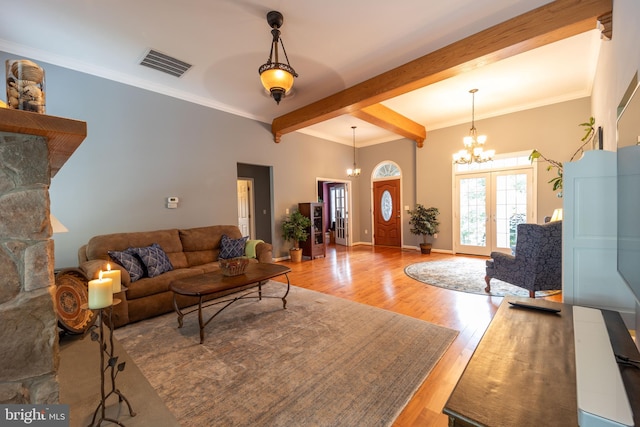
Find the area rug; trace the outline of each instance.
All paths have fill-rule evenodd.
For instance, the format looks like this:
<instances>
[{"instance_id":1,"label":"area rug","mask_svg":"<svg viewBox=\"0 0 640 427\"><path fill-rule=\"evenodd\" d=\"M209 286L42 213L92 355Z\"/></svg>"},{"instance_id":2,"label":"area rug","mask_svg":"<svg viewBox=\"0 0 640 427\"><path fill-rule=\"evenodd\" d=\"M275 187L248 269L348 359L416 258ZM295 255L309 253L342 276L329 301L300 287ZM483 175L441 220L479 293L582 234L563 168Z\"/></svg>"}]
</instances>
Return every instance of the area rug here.
<instances>
[{"instance_id":1,"label":"area rug","mask_svg":"<svg viewBox=\"0 0 640 427\"><path fill-rule=\"evenodd\" d=\"M486 259L457 256L446 260L430 261L411 264L405 268L405 272L409 277L429 285L462 292L503 297L508 296L518 296L529 297L529 291L524 289L496 279L491 279L491 293L485 293L486 283L484 279L485 273ZM561 291L536 291L536 297L550 296L562 292Z\"/></svg>"},{"instance_id":2,"label":"area rug","mask_svg":"<svg viewBox=\"0 0 640 427\"><path fill-rule=\"evenodd\" d=\"M389 426L397 417L457 335L456 331L402 315L309 290L292 286L284 311L280 299L244 300L235 303L207 325L204 344L200 345L196 314L185 316L183 329L178 329L176 315L172 313L117 329L114 334L172 412L183 426ZM262 291L269 295L282 295L285 285L271 280Z\"/></svg>"}]
</instances>

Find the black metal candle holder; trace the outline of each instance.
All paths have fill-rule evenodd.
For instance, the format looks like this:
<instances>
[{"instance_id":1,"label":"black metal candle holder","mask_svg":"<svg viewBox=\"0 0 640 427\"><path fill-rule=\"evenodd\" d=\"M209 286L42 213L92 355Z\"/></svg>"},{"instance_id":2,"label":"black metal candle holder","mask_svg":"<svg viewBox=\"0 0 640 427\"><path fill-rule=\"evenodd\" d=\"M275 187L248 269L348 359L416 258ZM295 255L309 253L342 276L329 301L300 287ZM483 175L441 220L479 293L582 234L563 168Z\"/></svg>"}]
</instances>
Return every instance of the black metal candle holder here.
<instances>
[{"instance_id":1,"label":"black metal candle holder","mask_svg":"<svg viewBox=\"0 0 640 427\"><path fill-rule=\"evenodd\" d=\"M112 395L117 395L119 403L124 401L128 408L131 417L136 415L131 406L127 398L116 387L116 376L125 369L126 362L118 363L118 357L114 355L113 335L112 320L113 306L121 302L119 299L114 299L113 304L107 307L99 309L99 316L98 325L93 325L90 330L91 341L97 341L100 345L101 396L101 400L96 409L89 427L100 426L104 420L125 427L122 423L115 419L106 417L106 400ZM105 312L108 316L107 327L109 337L105 337L104 319ZM105 380L107 375L110 382L110 391L106 393ZM95 420L100 412L100 418ZM97 327L100 332L95 332Z\"/></svg>"}]
</instances>

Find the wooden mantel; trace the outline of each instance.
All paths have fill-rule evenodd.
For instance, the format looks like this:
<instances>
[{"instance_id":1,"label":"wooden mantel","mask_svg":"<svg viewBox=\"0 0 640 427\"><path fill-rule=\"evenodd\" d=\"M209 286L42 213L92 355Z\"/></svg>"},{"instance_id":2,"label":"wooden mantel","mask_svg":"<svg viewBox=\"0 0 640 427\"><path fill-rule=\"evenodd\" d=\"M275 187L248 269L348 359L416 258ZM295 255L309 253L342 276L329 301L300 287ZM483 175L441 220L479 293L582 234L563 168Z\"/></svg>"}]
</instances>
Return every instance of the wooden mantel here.
<instances>
[{"instance_id":1,"label":"wooden mantel","mask_svg":"<svg viewBox=\"0 0 640 427\"><path fill-rule=\"evenodd\" d=\"M53 177L86 137L87 133L87 127L85 122L53 116L24 111L5 108L0 108L0 132L19 133L46 137L49 152L51 171L51 177Z\"/></svg>"}]
</instances>

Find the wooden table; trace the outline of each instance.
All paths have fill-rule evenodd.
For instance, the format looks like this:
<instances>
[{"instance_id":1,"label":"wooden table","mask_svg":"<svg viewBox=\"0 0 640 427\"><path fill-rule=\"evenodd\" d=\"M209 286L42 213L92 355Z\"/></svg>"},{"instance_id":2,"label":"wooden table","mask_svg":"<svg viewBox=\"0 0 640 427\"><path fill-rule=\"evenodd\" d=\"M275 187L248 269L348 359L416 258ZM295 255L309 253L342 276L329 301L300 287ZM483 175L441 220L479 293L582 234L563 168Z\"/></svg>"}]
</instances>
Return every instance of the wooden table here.
<instances>
[{"instance_id":1,"label":"wooden table","mask_svg":"<svg viewBox=\"0 0 640 427\"><path fill-rule=\"evenodd\" d=\"M291 271L289 267L282 265L266 263L250 263L244 273L236 276L225 276L220 272L213 272L174 281L170 284L170 288L174 293L173 304L178 317L178 327L182 328L184 315L197 311L200 330L200 343L204 342L204 329L208 323L226 308L234 302L241 299L254 298L261 300L263 298L282 298L283 309L286 309L286 297L291 289L287 273ZM282 297L262 296L262 284L271 279L282 275L286 276L287 282L286 292ZM206 305L202 305L205 297L237 288L239 292L247 289L247 285L257 285L257 292L253 290L239 295L233 294L230 298L216 299ZM182 312L176 299L178 295L198 297L198 304L196 309ZM216 304L224 304L218 311L204 322L202 309Z\"/></svg>"},{"instance_id":2,"label":"wooden table","mask_svg":"<svg viewBox=\"0 0 640 427\"><path fill-rule=\"evenodd\" d=\"M576 379L572 306L539 299L507 297L503 301L443 410L449 417L449 426L578 426ZM614 352L637 355L638 352L618 312L603 311ZM639 404L640 399L639 380L640 370L631 368L620 368L636 420L640 419ZM512 308L507 302L516 300L562 309L559 314L516 308Z\"/></svg>"}]
</instances>

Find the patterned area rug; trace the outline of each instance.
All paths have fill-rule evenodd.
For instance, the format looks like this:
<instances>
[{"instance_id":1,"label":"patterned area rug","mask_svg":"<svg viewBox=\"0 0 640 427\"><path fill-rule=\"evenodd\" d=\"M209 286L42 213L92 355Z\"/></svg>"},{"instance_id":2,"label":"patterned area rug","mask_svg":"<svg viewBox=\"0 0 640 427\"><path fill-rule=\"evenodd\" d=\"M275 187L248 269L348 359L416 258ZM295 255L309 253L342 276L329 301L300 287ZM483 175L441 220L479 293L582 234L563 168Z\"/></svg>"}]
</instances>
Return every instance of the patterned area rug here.
<instances>
[{"instance_id":1,"label":"patterned area rug","mask_svg":"<svg viewBox=\"0 0 640 427\"><path fill-rule=\"evenodd\" d=\"M507 295L529 297L529 292L524 289L496 279L491 279L491 293L487 294L484 290L486 286L484 278L486 259L457 256L446 260L421 262L409 265L405 269L405 273L410 277L426 284L452 290L483 295L488 295L503 297ZM548 296L560 293L560 291L536 291L536 297Z\"/></svg>"},{"instance_id":2,"label":"patterned area rug","mask_svg":"<svg viewBox=\"0 0 640 427\"><path fill-rule=\"evenodd\" d=\"M281 299L242 300L235 303L217 317L207 326L204 344L200 345L196 314L185 316L183 329L177 329L176 315L172 313L118 329L113 333L183 427L185 426L390 426L457 335L456 331L395 313L292 286L283 311ZM282 296L286 285L272 281L263 287L265 294Z\"/></svg>"}]
</instances>

